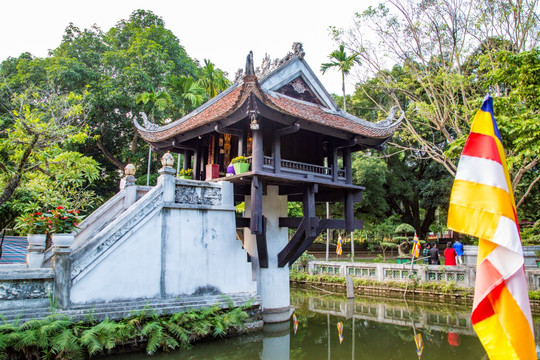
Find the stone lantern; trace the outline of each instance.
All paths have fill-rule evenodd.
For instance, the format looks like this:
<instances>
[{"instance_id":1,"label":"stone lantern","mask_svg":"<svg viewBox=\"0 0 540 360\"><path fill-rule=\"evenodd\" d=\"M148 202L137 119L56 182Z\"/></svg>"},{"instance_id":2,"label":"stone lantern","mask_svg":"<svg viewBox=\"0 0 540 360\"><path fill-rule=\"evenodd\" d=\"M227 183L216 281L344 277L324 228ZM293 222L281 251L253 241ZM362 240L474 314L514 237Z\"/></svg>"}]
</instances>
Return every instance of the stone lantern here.
<instances>
[{"instance_id":1,"label":"stone lantern","mask_svg":"<svg viewBox=\"0 0 540 360\"><path fill-rule=\"evenodd\" d=\"M124 174L127 176L134 176L136 169L134 165L130 163L131 164L127 164L124 169Z\"/></svg>"},{"instance_id":2,"label":"stone lantern","mask_svg":"<svg viewBox=\"0 0 540 360\"><path fill-rule=\"evenodd\" d=\"M168 152L164 154L161 159L161 163L163 167L172 167L174 163L174 159L171 153L169 152Z\"/></svg>"},{"instance_id":3,"label":"stone lantern","mask_svg":"<svg viewBox=\"0 0 540 360\"><path fill-rule=\"evenodd\" d=\"M136 170L135 166L130 163L125 166L124 171L125 177L121 179L120 186L121 191L127 187L135 185L136 181L136 179L134 175Z\"/></svg>"}]
</instances>

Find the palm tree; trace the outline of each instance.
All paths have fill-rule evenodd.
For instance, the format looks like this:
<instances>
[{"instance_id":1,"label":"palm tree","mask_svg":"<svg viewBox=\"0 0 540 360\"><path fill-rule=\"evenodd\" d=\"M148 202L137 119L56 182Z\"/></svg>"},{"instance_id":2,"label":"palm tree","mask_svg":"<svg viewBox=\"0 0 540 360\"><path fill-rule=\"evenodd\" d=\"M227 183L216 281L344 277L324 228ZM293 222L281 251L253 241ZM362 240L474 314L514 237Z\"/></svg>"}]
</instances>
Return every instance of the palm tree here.
<instances>
[{"instance_id":1,"label":"palm tree","mask_svg":"<svg viewBox=\"0 0 540 360\"><path fill-rule=\"evenodd\" d=\"M205 98L205 89L200 83L189 76L179 75L181 76L172 75L168 78L166 83L170 90L173 96L179 98L181 105L181 112L183 117L187 112L197 107L203 103Z\"/></svg>"},{"instance_id":2,"label":"palm tree","mask_svg":"<svg viewBox=\"0 0 540 360\"><path fill-rule=\"evenodd\" d=\"M167 109L171 101L170 95L165 91L159 92L145 92L141 93L136 96L136 103L142 103L145 105L149 105L150 110L150 114L153 121L155 121L155 111L157 110L161 112Z\"/></svg>"},{"instance_id":3,"label":"palm tree","mask_svg":"<svg viewBox=\"0 0 540 360\"><path fill-rule=\"evenodd\" d=\"M342 81L343 103L343 110L346 111L345 84L345 75L348 75L354 64L360 64L359 55L358 53L354 53L349 56L345 53L344 44L341 44L338 50L334 50L328 57L332 61L328 63L323 63L321 66L321 70L323 74L330 68L337 68L342 74Z\"/></svg>"},{"instance_id":4,"label":"palm tree","mask_svg":"<svg viewBox=\"0 0 540 360\"><path fill-rule=\"evenodd\" d=\"M209 98L210 99L214 97L219 93L224 90L230 85L230 81L226 77L224 72L216 67L210 60L204 59L205 64L201 71L201 83L204 87Z\"/></svg>"}]
</instances>

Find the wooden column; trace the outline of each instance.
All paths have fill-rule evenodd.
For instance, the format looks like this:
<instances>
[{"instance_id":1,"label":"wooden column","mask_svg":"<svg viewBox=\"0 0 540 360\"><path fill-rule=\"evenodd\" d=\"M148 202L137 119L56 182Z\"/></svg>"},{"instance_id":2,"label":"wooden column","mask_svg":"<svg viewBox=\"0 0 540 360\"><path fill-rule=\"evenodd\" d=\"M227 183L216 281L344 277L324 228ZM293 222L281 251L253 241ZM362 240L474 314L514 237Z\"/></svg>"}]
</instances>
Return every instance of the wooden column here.
<instances>
[{"instance_id":1,"label":"wooden column","mask_svg":"<svg viewBox=\"0 0 540 360\"><path fill-rule=\"evenodd\" d=\"M200 180L200 172L202 167L203 149L202 147L197 147L194 154L194 165L193 170L194 176L192 177L196 180Z\"/></svg>"},{"instance_id":2,"label":"wooden column","mask_svg":"<svg viewBox=\"0 0 540 360\"><path fill-rule=\"evenodd\" d=\"M306 228L306 236L315 236L316 232L316 227L313 223L311 219L315 217L315 195L318 191L318 185L311 183L306 186L304 193L303 207L304 217L308 220Z\"/></svg>"},{"instance_id":3,"label":"wooden column","mask_svg":"<svg viewBox=\"0 0 540 360\"><path fill-rule=\"evenodd\" d=\"M258 176L252 176L251 187L251 214L250 229L252 234L263 234L262 217L262 197L263 189L262 184L259 180Z\"/></svg>"},{"instance_id":4,"label":"wooden column","mask_svg":"<svg viewBox=\"0 0 540 360\"><path fill-rule=\"evenodd\" d=\"M338 180L338 154L337 149L333 141L332 140L329 144L329 162L328 160L329 166L332 168L332 172L333 182L337 182Z\"/></svg>"},{"instance_id":5,"label":"wooden column","mask_svg":"<svg viewBox=\"0 0 540 360\"><path fill-rule=\"evenodd\" d=\"M252 171L262 171L263 167L264 158L263 147L263 139L262 130L253 130L252 158ZM260 124L261 127L265 125Z\"/></svg>"},{"instance_id":6,"label":"wooden column","mask_svg":"<svg viewBox=\"0 0 540 360\"><path fill-rule=\"evenodd\" d=\"M353 195L351 191L347 191L346 195L345 196L345 205L344 203L345 211L345 224L346 232L350 232L354 231L354 204Z\"/></svg>"},{"instance_id":7,"label":"wooden column","mask_svg":"<svg viewBox=\"0 0 540 360\"><path fill-rule=\"evenodd\" d=\"M273 149L274 170L274 174L275 172L277 174L281 172L281 136L277 133L274 138Z\"/></svg>"},{"instance_id":8,"label":"wooden column","mask_svg":"<svg viewBox=\"0 0 540 360\"><path fill-rule=\"evenodd\" d=\"M343 152L343 162L345 169L345 175L346 183L348 184L352 184L352 173L351 152L351 147L347 147L342 150Z\"/></svg>"},{"instance_id":9,"label":"wooden column","mask_svg":"<svg viewBox=\"0 0 540 360\"><path fill-rule=\"evenodd\" d=\"M236 156L241 156L246 155L246 134L247 133L243 132L238 136L238 155Z\"/></svg>"},{"instance_id":10,"label":"wooden column","mask_svg":"<svg viewBox=\"0 0 540 360\"><path fill-rule=\"evenodd\" d=\"M190 150L184 150L183 155L183 169L186 170L192 168L191 165L191 159L193 152Z\"/></svg>"}]
</instances>

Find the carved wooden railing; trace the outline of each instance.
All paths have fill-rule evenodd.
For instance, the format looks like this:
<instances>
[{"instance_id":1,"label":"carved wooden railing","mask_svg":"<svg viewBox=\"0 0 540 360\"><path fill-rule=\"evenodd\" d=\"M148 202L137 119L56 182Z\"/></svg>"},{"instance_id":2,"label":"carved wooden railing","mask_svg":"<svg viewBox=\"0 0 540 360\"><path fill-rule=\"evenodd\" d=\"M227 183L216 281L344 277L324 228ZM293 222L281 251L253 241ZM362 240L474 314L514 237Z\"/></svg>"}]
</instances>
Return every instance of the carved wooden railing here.
<instances>
[{"instance_id":1,"label":"carved wooden railing","mask_svg":"<svg viewBox=\"0 0 540 360\"><path fill-rule=\"evenodd\" d=\"M306 176L307 175L312 175L315 177L331 180L333 176L333 169L329 167L288 160L282 159L280 163L281 165L281 172L290 174ZM274 170L274 158L269 156L263 156L263 169L270 170ZM343 181L345 180L345 169L337 169L338 176L338 180ZM247 157L247 162L252 164L252 157Z\"/></svg>"}]
</instances>

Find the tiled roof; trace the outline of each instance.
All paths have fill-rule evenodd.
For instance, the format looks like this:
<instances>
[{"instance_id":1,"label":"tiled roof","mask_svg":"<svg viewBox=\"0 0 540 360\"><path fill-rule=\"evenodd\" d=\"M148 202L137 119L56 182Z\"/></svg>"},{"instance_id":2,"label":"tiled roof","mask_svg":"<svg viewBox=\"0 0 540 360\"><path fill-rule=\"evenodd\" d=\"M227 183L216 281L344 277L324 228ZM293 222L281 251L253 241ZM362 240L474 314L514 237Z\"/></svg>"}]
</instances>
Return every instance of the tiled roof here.
<instances>
[{"instance_id":1,"label":"tiled roof","mask_svg":"<svg viewBox=\"0 0 540 360\"><path fill-rule=\"evenodd\" d=\"M197 109L182 118L171 123L154 129L149 129L142 126L134 119L135 126L143 138L149 142L156 142L163 141L210 123L216 122L229 116L242 106L252 93L264 104L271 108L280 112L312 123L342 130L352 134L377 139L385 139L391 137L398 126L401 119L392 123L388 120L378 123L372 123L358 118L341 110L333 111L322 106L295 99L272 91L264 92L259 85L258 80L254 75L246 75L243 80L235 84Z\"/></svg>"}]
</instances>

